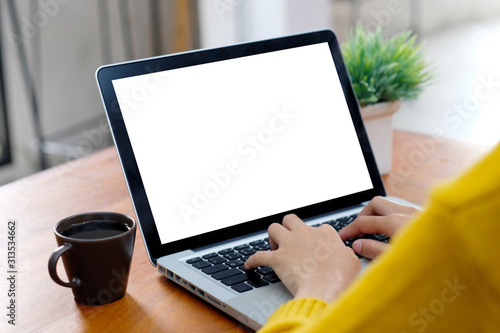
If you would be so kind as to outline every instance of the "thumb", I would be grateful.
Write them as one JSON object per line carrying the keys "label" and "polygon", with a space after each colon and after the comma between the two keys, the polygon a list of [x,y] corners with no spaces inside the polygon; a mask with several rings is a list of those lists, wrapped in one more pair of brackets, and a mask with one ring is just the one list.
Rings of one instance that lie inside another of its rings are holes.
{"label": "thumb", "polygon": [[375,240],[367,239],[359,239],[353,242],[352,249],[357,253],[366,258],[370,259],[374,259],[382,253],[389,248],[390,245]]}

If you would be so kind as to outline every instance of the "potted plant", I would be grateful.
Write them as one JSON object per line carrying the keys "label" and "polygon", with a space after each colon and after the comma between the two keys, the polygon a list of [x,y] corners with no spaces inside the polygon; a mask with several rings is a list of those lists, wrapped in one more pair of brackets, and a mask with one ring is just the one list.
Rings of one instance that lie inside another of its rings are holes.
{"label": "potted plant", "polygon": [[348,37],[341,47],[343,57],[352,82],[353,87],[361,108],[361,113],[380,173],[385,174],[390,171],[392,162],[392,115],[402,106],[402,101],[414,99],[422,92],[426,84],[432,79],[433,75],[428,65],[420,51],[421,44],[417,42],[417,36],[410,31],[405,31],[390,38],[384,38],[380,26],[373,32],[366,32],[360,23]]}

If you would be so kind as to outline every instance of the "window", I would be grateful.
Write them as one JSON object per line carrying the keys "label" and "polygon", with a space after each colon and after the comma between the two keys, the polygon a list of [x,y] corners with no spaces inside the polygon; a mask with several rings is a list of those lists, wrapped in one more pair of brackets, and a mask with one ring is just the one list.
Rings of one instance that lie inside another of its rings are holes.
{"label": "window", "polygon": [[5,92],[5,86],[3,66],[2,51],[0,47],[0,166],[11,162],[11,155],[9,135],[7,114]]}

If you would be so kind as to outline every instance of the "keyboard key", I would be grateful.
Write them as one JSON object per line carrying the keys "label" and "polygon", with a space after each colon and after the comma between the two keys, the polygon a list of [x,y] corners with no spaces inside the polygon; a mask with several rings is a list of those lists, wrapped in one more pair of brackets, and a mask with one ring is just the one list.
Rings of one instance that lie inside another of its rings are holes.
{"label": "keyboard key", "polygon": [[191,265],[194,267],[198,269],[201,269],[211,266],[211,264],[205,261],[198,261]]}
{"label": "keyboard key", "polygon": [[266,275],[263,276],[263,279],[271,283],[275,283],[280,281],[279,277],[273,271],[273,273]]}
{"label": "keyboard key", "polygon": [[207,261],[215,265],[218,264],[228,261],[225,258],[218,256],[214,257],[211,258]]}
{"label": "keyboard key", "polygon": [[342,217],[332,220],[312,225],[313,227],[317,227],[323,224],[327,224],[333,227],[337,232],[349,224],[353,221],[354,221],[357,216],[357,214],[352,214],[354,215]]}
{"label": "keyboard key", "polygon": [[236,260],[230,260],[226,262],[225,261],[225,266],[226,265],[233,268],[243,265],[244,265],[244,263],[243,261],[239,259],[234,259]]}
{"label": "keyboard key", "polygon": [[214,252],[215,253],[212,253],[202,256],[203,259],[207,259],[217,256],[218,254]]}
{"label": "keyboard key", "polygon": [[254,278],[250,279],[246,282],[250,285],[256,288],[259,288],[268,285],[269,283],[263,280],[259,277]]}
{"label": "keyboard key", "polygon": [[244,283],[237,283],[239,284],[232,285],[231,288],[241,293],[244,292],[254,289],[248,285]]}
{"label": "keyboard key", "polygon": [[238,253],[234,252],[226,254],[225,253],[224,258],[225,258],[229,260],[232,260],[237,259],[242,257],[242,255]]}
{"label": "keyboard key", "polygon": [[271,267],[267,266],[263,267],[262,267],[256,270],[257,272],[258,273],[262,275],[266,275],[274,272],[274,271]]}
{"label": "keyboard key", "polygon": [[238,251],[242,250],[246,248],[249,248],[249,245],[247,244],[244,244],[234,247],[234,250]]}
{"label": "keyboard key", "polygon": [[229,269],[229,267],[228,267],[223,264],[219,264],[217,265],[216,265],[202,269],[203,272],[207,274],[212,274],[220,271]]}
{"label": "keyboard key", "polygon": [[222,255],[229,253],[234,252],[234,249],[230,248],[226,249],[225,249],[218,252],[221,256]]}
{"label": "keyboard key", "polygon": [[239,252],[244,256],[248,256],[253,255],[256,251],[255,249],[251,248],[246,248],[248,249],[244,249]]}
{"label": "keyboard key", "polygon": [[258,251],[266,251],[270,250],[270,245],[268,244],[264,244],[256,246],[253,248]]}
{"label": "keyboard key", "polygon": [[352,248],[352,245],[355,240],[360,239],[373,239],[382,242],[387,243],[390,239],[390,237],[382,234],[367,234],[360,237],[351,238],[345,242],[345,245]]}
{"label": "keyboard key", "polygon": [[231,286],[235,284],[243,282],[247,280],[247,276],[245,273],[241,273],[241,274],[233,276],[227,278],[222,280],[222,284],[223,283],[226,285]]}
{"label": "keyboard key", "polygon": [[203,259],[199,257],[195,257],[195,258],[188,259],[186,262],[186,263],[191,264],[193,264],[194,263],[202,260]]}
{"label": "keyboard key", "polygon": [[227,269],[229,270],[224,270],[211,275],[214,278],[218,280],[220,280],[233,276],[240,274],[241,274],[241,271],[237,269]]}
{"label": "keyboard key", "polygon": [[255,240],[257,241],[250,242],[249,245],[251,246],[255,246],[264,244],[264,240]]}

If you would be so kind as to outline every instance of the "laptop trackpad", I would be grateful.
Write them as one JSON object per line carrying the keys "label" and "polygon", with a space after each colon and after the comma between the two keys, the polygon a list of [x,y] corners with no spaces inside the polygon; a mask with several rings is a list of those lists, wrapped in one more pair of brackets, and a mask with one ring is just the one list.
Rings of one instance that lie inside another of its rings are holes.
{"label": "laptop trackpad", "polygon": [[259,324],[259,327],[266,323],[267,320],[270,315],[283,304],[294,298],[282,283],[276,283],[264,288],[256,289],[251,292],[243,294],[241,296],[231,299],[226,302],[229,306],[242,313],[246,314],[248,319],[247,326],[254,328],[255,326],[255,322]]}

